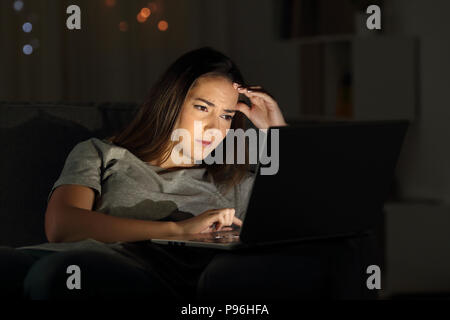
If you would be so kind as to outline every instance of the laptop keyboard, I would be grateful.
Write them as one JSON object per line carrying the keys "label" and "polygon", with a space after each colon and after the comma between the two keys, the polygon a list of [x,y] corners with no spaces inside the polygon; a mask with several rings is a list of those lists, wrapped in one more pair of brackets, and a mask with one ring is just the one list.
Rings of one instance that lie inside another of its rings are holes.
{"label": "laptop keyboard", "polygon": [[220,231],[216,232],[206,233],[188,240],[192,241],[208,242],[219,243],[224,243],[239,242],[239,231]]}

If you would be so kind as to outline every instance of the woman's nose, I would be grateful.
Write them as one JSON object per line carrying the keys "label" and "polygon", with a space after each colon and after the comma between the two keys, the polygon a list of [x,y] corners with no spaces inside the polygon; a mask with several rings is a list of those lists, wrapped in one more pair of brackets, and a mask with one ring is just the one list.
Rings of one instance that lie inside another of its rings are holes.
{"label": "woman's nose", "polygon": [[205,131],[209,129],[219,129],[219,121],[215,117],[211,117],[211,118],[206,119],[203,124],[203,130]]}

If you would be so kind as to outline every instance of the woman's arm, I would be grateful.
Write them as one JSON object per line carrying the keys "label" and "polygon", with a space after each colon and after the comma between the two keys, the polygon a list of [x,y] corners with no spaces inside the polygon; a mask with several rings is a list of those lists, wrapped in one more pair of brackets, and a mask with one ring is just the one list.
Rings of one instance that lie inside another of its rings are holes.
{"label": "woman's arm", "polygon": [[121,241],[126,242],[146,240],[164,235],[176,234],[180,233],[179,226],[174,222],[152,221],[122,218],[108,215],[100,212],[92,211],[95,197],[94,190],[88,187],[79,185],[62,185],[55,189],[49,201],[45,215],[45,232],[49,242],[73,242],[91,238],[103,242],[114,242]]}

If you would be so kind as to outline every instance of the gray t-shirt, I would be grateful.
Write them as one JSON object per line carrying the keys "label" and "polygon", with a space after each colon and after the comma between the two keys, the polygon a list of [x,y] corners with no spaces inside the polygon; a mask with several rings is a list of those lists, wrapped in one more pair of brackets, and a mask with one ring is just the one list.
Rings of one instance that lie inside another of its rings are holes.
{"label": "gray t-shirt", "polygon": [[[74,184],[86,186],[95,190],[95,202],[92,210],[119,217],[147,220],[171,220],[175,221],[198,215],[207,210],[221,208],[235,208],[238,219],[243,217],[254,180],[254,174],[249,171],[246,177],[237,185],[225,194],[217,188],[212,179],[207,173],[205,168],[190,168],[173,171],[166,171],[162,168],[146,163],[124,148],[115,145],[105,139],[91,138],[77,144],[68,155],[60,176],[54,184],[48,196],[48,200],[56,187],[66,184]],[[21,249],[34,249],[60,251],[83,248],[103,250],[115,252],[112,248],[121,248],[121,242],[105,243],[92,239],[88,239],[76,242],[47,243],[17,248]]]}

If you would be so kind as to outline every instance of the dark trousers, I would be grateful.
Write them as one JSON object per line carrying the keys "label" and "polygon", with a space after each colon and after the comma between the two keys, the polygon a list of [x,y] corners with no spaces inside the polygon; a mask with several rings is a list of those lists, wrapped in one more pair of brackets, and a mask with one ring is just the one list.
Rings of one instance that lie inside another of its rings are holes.
{"label": "dark trousers", "polygon": [[[202,248],[172,247],[150,244],[146,242],[130,243],[126,249],[126,254],[118,255],[92,250],[74,250],[58,252],[16,249],[9,247],[0,247],[0,295],[14,299],[103,299],[126,298],[181,299],[218,300],[299,299],[367,299],[376,298],[377,294],[366,287],[366,268],[371,262],[365,251],[364,238],[346,239],[308,242],[286,246],[228,252]],[[81,289],[67,289],[67,278],[72,275],[66,271],[69,265],[77,265],[81,272]],[[139,261],[139,267],[132,262]]]}

